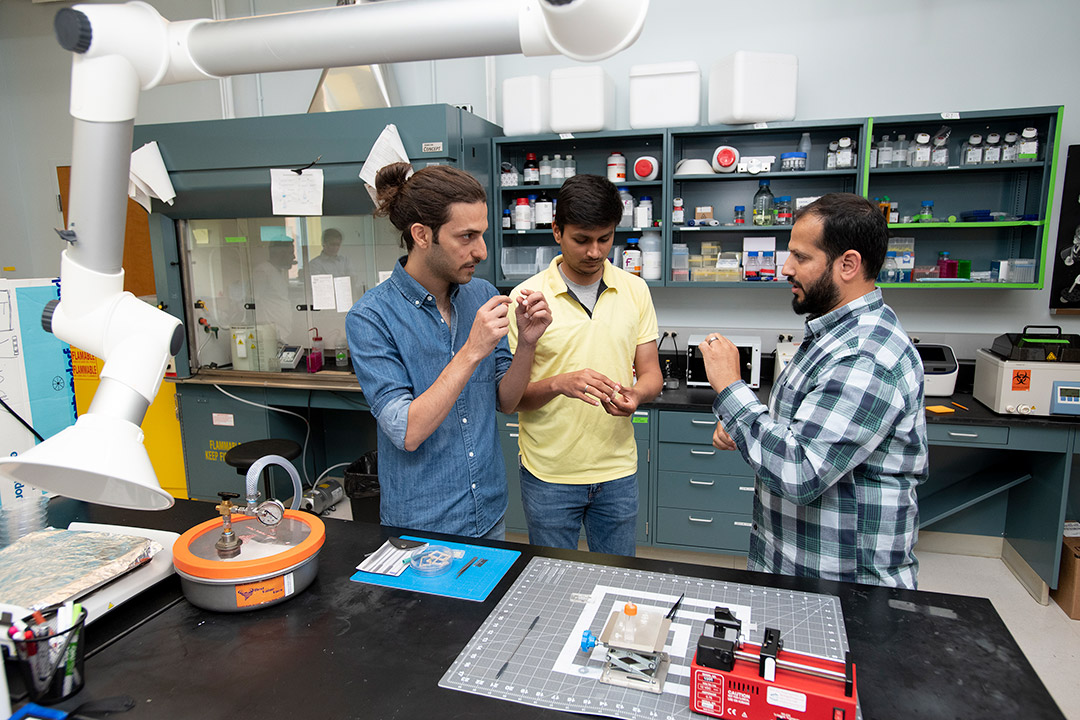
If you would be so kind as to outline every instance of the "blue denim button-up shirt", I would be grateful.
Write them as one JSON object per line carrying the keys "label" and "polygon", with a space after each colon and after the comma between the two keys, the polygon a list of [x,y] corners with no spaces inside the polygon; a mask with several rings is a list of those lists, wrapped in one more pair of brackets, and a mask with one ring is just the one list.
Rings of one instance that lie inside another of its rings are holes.
{"label": "blue denim button-up shirt", "polygon": [[366,293],[347,314],[346,327],[355,373],[378,424],[378,470],[381,489],[380,521],[387,525],[477,537],[487,534],[504,515],[507,507],[507,480],[496,424],[497,386],[513,360],[506,338],[501,339],[495,351],[481,362],[441,425],[413,453],[403,449],[408,410],[413,399],[427,390],[468,339],[477,310],[498,292],[491,284],[479,278],[451,289],[452,318],[448,328],[431,294],[404,270],[404,257],[395,266],[390,279]]}

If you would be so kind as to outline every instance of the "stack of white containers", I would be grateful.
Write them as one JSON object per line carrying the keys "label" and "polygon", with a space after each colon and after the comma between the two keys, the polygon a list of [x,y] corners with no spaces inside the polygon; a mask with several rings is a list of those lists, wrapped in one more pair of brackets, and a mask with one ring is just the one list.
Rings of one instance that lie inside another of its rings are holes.
{"label": "stack of white containers", "polygon": [[[547,79],[537,75],[508,78],[503,81],[502,126],[507,136],[601,131],[615,129],[615,87],[611,78],[600,65],[553,69]],[[738,124],[793,120],[795,116],[798,65],[797,56],[787,54],[738,51],[714,63],[710,71],[707,120],[709,124]],[[696,126],[701,122],[701,73],[695,61],[632,66],[629,75],[629,126],[636,129]]]}

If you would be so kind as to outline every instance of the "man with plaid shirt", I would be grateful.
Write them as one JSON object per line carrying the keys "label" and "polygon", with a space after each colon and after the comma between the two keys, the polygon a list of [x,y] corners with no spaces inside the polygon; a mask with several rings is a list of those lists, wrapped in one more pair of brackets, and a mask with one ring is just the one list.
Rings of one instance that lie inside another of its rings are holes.
{"label": "man with plaid shirt", "polygon": [[789,244],[790,256],[781,270],[792,285],[794,311],[807,316],[804,340],[773,389],[767,408],[740,379],[738,349],[724,337],[712,333],[700,346],[710,383],[719,394],[712,407],[719,420],[712,443],[721,450],[739,450],[756,474],[754,520],[748,564],[750,570],[915,589],[918,564],[914,554],[918,519],[916,486],[927,478],[927,450],[921,361],[891,308],[885,305],[874,281],[887,253],[888,226],[878,209],[861,196],[834,192],[798,211]]}

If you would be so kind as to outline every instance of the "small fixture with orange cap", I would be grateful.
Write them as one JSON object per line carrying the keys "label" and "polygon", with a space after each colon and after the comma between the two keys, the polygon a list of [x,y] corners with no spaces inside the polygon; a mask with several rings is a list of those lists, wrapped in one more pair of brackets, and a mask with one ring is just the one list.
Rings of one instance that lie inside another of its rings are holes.
{"label": "small fixture with orange cap", "polygon": [[607,652],[600,679],[604,683],[661,694],[670,664],[670,657],[664,650],[674,612],[667,615],[659,608],[640,606],[628,601],[619,609],[613,611],[598,638],[586,629],[583,634],[580,648],[587,653],[598,644],[606,646]]}
{"label": "small fixture with orange cap", "polygon": [[[219,492],[222,502],[216,507],[222,518],[209,520],[188,530],[173,545],[173,560],[185,595],[191,603],[205,609],[226,612],[246,611],[279,603],[304,590],[317,574],[319,552],[325,540],[325,526],[317,516],[297,510],[302,493],[298,474],[292,464],[281,456],[267,455],[252,464],[246,475],[247,506],[235,505],[231,501],[239,496],[235,493]],[[262,469],[270,464],[279,465],[288,471],[294,487],[293,507],[287,510],[277,499],[259,503],[258,479]]]}

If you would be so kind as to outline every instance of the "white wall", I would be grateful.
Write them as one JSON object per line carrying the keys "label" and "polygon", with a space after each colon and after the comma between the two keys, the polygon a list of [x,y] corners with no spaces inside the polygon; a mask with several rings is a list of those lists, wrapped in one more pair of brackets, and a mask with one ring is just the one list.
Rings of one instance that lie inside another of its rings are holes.
{"label": "white wall", "polygon": [[[1006,0],[915,0],[886,4],[852,0],[773,0],[767,4],[726,0],[653,0],[644,32],[634,47],[602,63],[617,85],[617,125],[628,127],[627,80],[630,65],[694,59],[703,69],[703,115],[708,70],[714,60],[736,49],[792,52],[800,58],[798,116],[799,120],[1065,104],[1058,186],[1063,176],[1065,146],[1080,142],[1080,86],[1071,75],[1080,60],[1080,50],[1072,35],[1080,20],[1080,4],[1072,0],[1033,0],[1022,5]],[[71,123],[67,113],[70,58],[53,39],[52,18],[61,3],[32,4],[27,0],[4,0],[0,2],[0,180],[0,267],[15,267],[11,277],[38,277],[58,273],[60,241],[51,230],[62,223],[56,204],[55,166],[70,163]],[[1017,330],[1026,323],[1053,322],[1080,333],[1080,319],[1048,315],[1048,291],[887,291],[886,296],[910,332],[930,337],[934,333],[971,333],[973,338]],[[666,327],[712,327],[794,331],[801,327],[784,291],[664,289],[654,291],[660,322]],[[486,84],[483,59],[398,64],[395,68],[404,103],[471,103],[480,115],[486,114]],[[305,112],[319,74],[315,71],[233,78],[232,95],[237,116]],[[210,119],[224,116],[220,83],[207,81],[149,91],[140,100],[138,123]],[[228,17],[332,5],[333,0],[224,0],[218,10]],[[507,56],[495,60],[495,80],[526,74],[542,74],[574,63],[563,58]],[[213,0],[152,0],[151,4],[170,20],[214,16]],[[1051,238],[1057,238],[1057,211],[1052,218]],[[961,347],[980,341],[956,338]]]}

